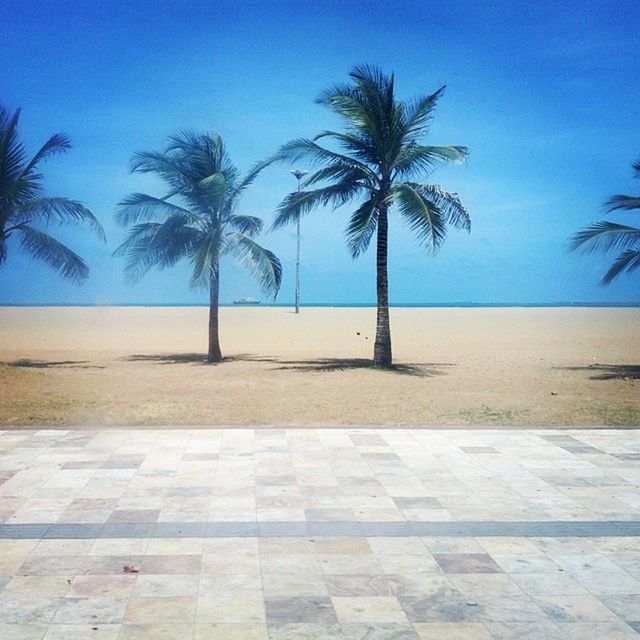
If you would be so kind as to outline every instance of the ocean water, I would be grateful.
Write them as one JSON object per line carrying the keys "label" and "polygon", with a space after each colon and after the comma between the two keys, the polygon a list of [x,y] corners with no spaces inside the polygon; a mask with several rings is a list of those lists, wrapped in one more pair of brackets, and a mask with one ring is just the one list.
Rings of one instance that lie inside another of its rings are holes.
{"label": "ocean water", "polygon": [[[611,307],[622,308],[640,308],[640,302],[579,302],[572,301],[568,302],[502,302],[498,303],[482,302],[426,302],[390,303],[389,307],[396,308],[547,308],[584,307],[607,308]],[[0,303],[0,307],[208,307],[208,303],[182,303],[178,302],[160,303],[112,303],[108,304],[42,302],[44,303]],[[333,302],[329,303],[302,303],[301,308],[376,308],[376,302],[364,303]],[[294,307],[293,303],[267,303],[239,305],[230,302],[220,303],[220,307],[266,307],[285,308]]]}

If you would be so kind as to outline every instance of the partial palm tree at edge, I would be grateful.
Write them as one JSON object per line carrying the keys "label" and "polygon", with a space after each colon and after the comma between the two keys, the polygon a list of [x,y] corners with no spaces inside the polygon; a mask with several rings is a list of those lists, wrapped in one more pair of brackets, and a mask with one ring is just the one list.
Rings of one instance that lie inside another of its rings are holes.
{"label": "partial palm tree at edge", "polygon": [[229,158],[221,137],[216,134],[198,134],[187,131],[171,136],[165,151],[135,153],[131,172],[155,174],[165,182],[168,190],[161,198],[135,192],[119,203],[116,218],[119,223],[129,228],[129,236],[113,254],[126,257],[125,273],[130,281],[137,281],[154,266],[163,269],[174,265],[182,259],[189,259],[193,268],[190,285],[209,289],[209,339],[207,360],[214,363],[222,360],[219,338],[219,308],[220,258],[231,254],[253,273],[264,290],[276,296],[281,283],[282,267],[277,257],[254,240],[263,228],[263,221],[256,217],[236,214],[240,196],[257,176],[258,168],[241,177]]}
{"label": "partial palm tree at edge", "polygon": [[0,105],[0,266],[7,260],[9,240],[15,236],[19,239],[22,250],[34,258],[44,262],[68,280],[78,283],[88,278],[89,268],[81,257],[42,228],[47,228],[52,224],[84,223],[104,241],[104,231],[94,214],[80,202],[63,197],[44,197],[43,176],[40,170],[40,165],[55,154],[64,153],[71,148],[69,138],[61,133],[51,136],[32,158],[28,159],[26,151],[18,136],[19,109],[12,114]]}
{"label": "partial palm tree at edge", "polygon": [[[367,249],[372,238],[376,235],[376,273],[377,319],[373,362],[376,367],[392,367],[392,350],[389,320],[388,285],[388,256],[389,210],[396,205],[400,216],[415,234],[421,244],[435,253],[444,241],[448,225],[470,231],[470,217],[457,196],[434,185],[415,182],[410,179],[429,175],[439,164],[464,161],[469,151],[463,146],[423,146],[419,141],[426,132],[444,87],[432,94],[409,101],[396,100],[394,75],[386,75],[375,67],[364,65],[351,69],[349,84],[338,84],[325,91],[316,101],[337,114],[345,125],[345,132],[324,131],[312,139],[295,139],[286,144],[267,162],[303,162],[317,169],[304,181],[305,190],[289,194],[280,205],[273,227],[278,228],[294,221],[318,206],[330,206],[334,209],[356,200],[358,204],[347,225],[346,232],[350,253],[354,259]],[[343,152],[337,152],[317,144],[321,138],[336,142]],[[319,183],[326,183],[318,188],[307,189]]]}
{"label": "partial palm tree at edge", "polygon": [[[598,221],[573,236],[569,246],[570,250],[580,250],[585,253],[620,251],[613,263],[601,280],[601,284],[607,285],[624,272],[630,273],[640,268],[640,228],[620,224],[607,221]],[[640,196],[614,195],[605,203],[606,212],[640,209]],[[632,165],[635,178],[640,178],[640,160]]]}

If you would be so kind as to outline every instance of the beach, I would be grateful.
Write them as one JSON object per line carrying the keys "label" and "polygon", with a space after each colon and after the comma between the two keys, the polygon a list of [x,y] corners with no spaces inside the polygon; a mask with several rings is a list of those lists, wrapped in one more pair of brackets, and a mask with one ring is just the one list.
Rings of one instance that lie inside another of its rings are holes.
{"label": "beach", "polygon": [[50,425],[80,427],[134,425],[147,426],[299,425],[320,427],[338,425],[405,426],[634,426],[640,424],[640,308],[392,308],[391,315],[395,371],[374,370],[369,366],[375,334],[375,308],[303,308],[299,316],[282,307],[225,307],[221,309],[221,342],[225,363],[205,365],[208,308],[202,307],[4,307],[0,309],[0,423],[5,427]]}

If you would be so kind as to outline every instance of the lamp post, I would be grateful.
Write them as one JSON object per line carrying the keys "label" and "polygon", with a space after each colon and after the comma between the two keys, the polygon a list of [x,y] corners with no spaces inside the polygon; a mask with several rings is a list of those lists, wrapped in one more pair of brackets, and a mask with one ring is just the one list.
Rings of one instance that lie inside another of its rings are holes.
{"label": "lamp post", "polygon": [[[296,272],[295,295],[295,313],[300,314],[300,259],[301,239],[300,216],[297,217],[297,234],[296,257]],[[304,170],[294,169],[291,172],[297,181],[297,192],[300,193],[301,189],[301,180],[308,172]]]}

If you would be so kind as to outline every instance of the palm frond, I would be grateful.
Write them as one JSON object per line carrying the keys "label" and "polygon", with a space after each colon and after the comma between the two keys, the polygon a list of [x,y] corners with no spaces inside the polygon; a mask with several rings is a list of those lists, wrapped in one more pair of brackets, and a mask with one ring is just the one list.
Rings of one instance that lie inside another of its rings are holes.
{"label": "palm frond", "polygon": [[360,206],[352,215],[349,221],[346,231],[348,246],[351,257],[355,259],[368,248],[369,244],[377,225],[378,213],[374,199],[369,199]]}
{"label": "palm frond", "polygon": [[623,272],[631,272],[640,268],[640,249],[627,249],[620,254],[610,268],[604,275],[601,281],[601,285],[608,285],[619,275]]}
{"label": "palm frond", "polygon": [[585,229],[575,234],[570,241],[569,250],[580,250],[587,254],[591,254],[595,252],[605,252],[618,249],[636,249],[640,243],[640,229],[606,221],[599,221],[591,225]]}
{"label": "palm frond", "polygon": [[344,204],[353,197],[364,190],[364,186],[358,182],[347,180],[314,190],[289,193],[282,202],[278,208],[277,214],[271,229],[278,229],[294,221],[299,217],[306,214],[316,207],[330,205],[335,209]]}
{"label": "palm frond", "polygon": [[327,131],[324,131],[314,136],[313,141],[315,142],[320,139],[327,138],[334,140],[341,146],[353,155],[353,157],[367,166],[377,164],[379,161],[375,148],[366,137],[358,133],[354,133]]}
{"label": "palm frond", "polygon": [[214,263],[219,257],[220,253],[220,249],[216,242],[213,234],[208,234],[198,245],[192,256],[192,260],[193,270],[190,285],[193,288],[204,288],[209,286],[211,273]]}
{"label": "palm frond", "polygon": [[64,153],[71,148],[70,139],[65,134],[59,133],[52,135],[49,139],[36,153],[30,161],[25,166],[22,172],[22,175],[26,175],[36,167],[39,163],[56,154]]}
{"label": "palm frond", "polygon": [[436,168],[441,165],[447,163],[459,163],[465,161],[469,153],[466,147],[453,145],[445,146],[424,146],[413,143],[403,146],[396,158],[395,165],[396,176],[403,177],[419,172],[429,174]]}
{"label": "palm frond", "polygon": [[404,128],[404,137],[409,141],[414,139],[422,133],[433,116],[438,101],[445,91],[447,85],[443,85],[438,90],[431,94],[414,100],[406,104],[406,108]]}
{"label": "palm frond", "polygon": [[193,175],[189,175],[189,167],[182,158],[177,158],[165,153],[157,152],[136,152],[133,156],[130,166],[131,173],[155,173],[172,187],[176,192],[180,193],[187,189],[193,188]]}
{"label": "palm frond", "polygon": [[421,243],[435,252],[443,242],[446,234],[446,216],[438,207],[409,183],[405,183],[396,186],[393,192],[394,198],[398,204],[401,216],[406,222]]}
{"label": "palm frond", "polygon": [[27,223],[42,222],[46,224],[56,220],[61,224],[68,222],[84,223],[103,241],[107,240],[102,226],[93,213],[80,202],[60,197],[42,197],[32,199],[16,207],[15,212],[11,219],[17,223]]}
{"label": "palm frond", "polygon": [[26,158],[26,153],[24,147],[18,137],[18,133],[17,129],[20,115],[20,109],[17,109],[12,115],[5,107],[0,106],[0,197],[4,197],[4,195],[18,179],[23,169]]}
{"label": "palm frond", "polygon": [[607,213],[617,210],[627,210],[640,209],[640,196],[614,195],[606,201],[605,205]]}
{"label": "palm frond", "polygon": [[457,229],[461,229],[470,232],[471,226],[471,221],[469,213],[460,200],[457,194],[446,191],[437,185],[410,183],[406,183],[426,200],[430,201],[444,215],[446,223]]}
{"label": "palm frond", "polygon": [[230,249],[247,269],[254,275],[265,292],[273,294],[274,299],[276,297],[281,284],[282,274],[282,267],[278,258],[270,251],[266,249],[247,236],[240,233],[234,233],[229,237]]}
{"label": "palm frond", "polygon": [[117,206],[116,215],[116,221],[120,224],[125,226],[144,221],[153,220],[158,221],[176,213],[193,216],[194,223],[197,217],[186,209],[170,202],[163,198],[158,198],[142,193],[133,193],[120,201]]}
{"label": "palm frond", "polygon": [[349,156],[331,151],[319,145],[310,139],[299,138],[291,141],[281,146],[273,158],[273,161],[283,161],[293,163],[303,161],[312,166],[327,164],[341,165],[356,170],[356,169],[369,176],[374,177],[375,175],[365,164]]}
{"label": "palm frond", "polygon": [[190,255],[201,240],[203,235],[201,231],[186,225],[187,219],[177,214],[162,223],[145,222],[134,226],[130,231],[129,236],[114,252],[114,256],[122,256],[126,257],[125,270],[125,275],[128,281],[137,282],[153,267],[161,269],[173,266],[181,259]]}
{"label": "palm frond", "polygon": [[251,237],[259,234],[263,228],[263,221],[259,218],[254,216],[240,215],[231,215],[228,220],[229,224],[236,230]]}
{"label": "palm frond", "polygon": [[62,243],[45,233],[25,225],[19,228],[20,242],[23,250],[34,258],[44,262],[68,280],[77,283],[84,281],[88,277],[89,268],[82,258]]}

